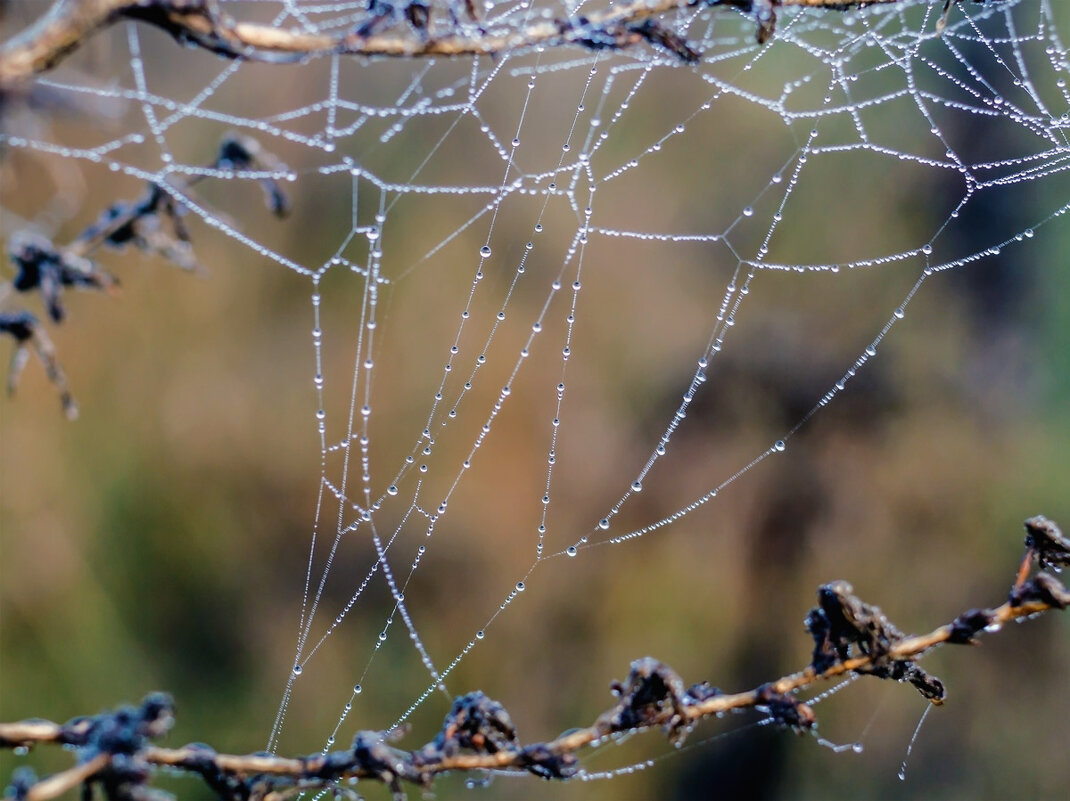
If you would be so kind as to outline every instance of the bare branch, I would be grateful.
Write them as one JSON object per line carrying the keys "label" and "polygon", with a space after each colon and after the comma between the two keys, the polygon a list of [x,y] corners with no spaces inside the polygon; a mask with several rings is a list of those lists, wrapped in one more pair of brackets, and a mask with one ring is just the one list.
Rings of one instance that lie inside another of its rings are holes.
{"label": "bare branch", "polygon": [[[437,736],[420,749],[408,751],[390,746],[391,733],[359,731],[350,749],[298,758],[281,758],[270,754],[224,755],[200,744],[175,749],[152,746],[148,741],[167,731],[172,721],[170,698],[160,693],[149,696],[139,710],[129,707],[62,725],[38,720],[0,725],[0,747],[23,748],[42,743],[64,744],[80,752],[78,767],[42,781],[22,773],[12,783],[13,797],[43,801],[54,798],[80,783],[102,785],[108,798],[136,798],[153,769],[164,767],[199,774],[221,799],[268,799],[289,791],[337,788],[340,781],[351,778],[376,780],[390,787],[396,798],[403,798],[402,781],[429,788],[438,774],[460,771],[523,771],[548,779],[569,779],[579,774],[577,752],[615,735],[659,727],[675,742],[680,742],[698,721],[730,711],[756,708],[775,724],[800,733],[816,731],[817,721],[812,708],[795,694],[801,689],[850,673],[910,683],[935,705],[944,702],[944,685],[916,665],[921,656],[942,644],[973,644],[981,633],[998,631],[1005,623],[1070,606],[1070,592],[1048,573],[1041,572],[1015,583],[1006,602],[994,609],[970,609],[951,622],[921,636],[905,636],[876,608],[859,600],[844,581],[821,586],[818,605],[807,616],[807,627],[815,641],[814,659],[807,668],[745,692],[726,694],[704,682],[686,687],[677,672],[650,657],[633,661],[627,680],[610,685],[618,702],[589,725],[543,743],[522,746],[505,707],[477,691],[456,699]],[[1027,520],[1027,565],[1048,565],[1048,552],[1037,547],[1038,530],[1059,531],[1043,517]]]}
{"label": "bare branch", "polygon": [[[185,271],[200,271],[185,221],[181,193],[217,171],[237,175],[255,175],[263,189],[269,209],[280,218],[289,212],[289,200],[274,176],[287,170],[285,165],[253,137],[230,131],[222,138],[217,155],[204,172],[178,184],[150,182],[140,199],[110,205],[93,224],[67,246],[60,246],[40,234],[18,230],[10,239],[8,256],[17,272],[13,281],[0,283],[0,304],[14,292],[40,292],[52,323],[62,323],[66,313],[60,298],[64,288],[99,290],[112,294],[118,293],[119,280],[99,267],[89,256],[102,247],[121,249],[131,246],[143,252],[157,254]],[[25,309],[12,312],[0,312],[0,335],[10,335],[15,341],[7,385],[9,395],[14,394],[32,349],[59,393],[67,417],[74,420],[79,412],[56,354],[56,349],[41,323]]]}
{"label": "bare branch", "polygon": [[[534,47],[572,45],[598,49],[622,49],[644,42],[665,47],[664,37],[676,35],[646,21],[669,12],[703,5],[733,7],[753,16],[758,25],[758,38],[761,43],[774,33],[776,7],[805,7],[841,10],[877,4],[901,3],[907,0],[631,0],[591,14],[486,31],[476,26],[455,24],[430,25],[424,15],[407,14],[412,33],[394,28],[383,34],[362,35],[363,25],[341,34],[317,34],[234,20],[220,13],[213,0],[58,0],[48,13],[25,31],[0,45],[0,86],[9,85],[54,67],[94,32],[123,19],[139,20],[164,30],[183,43],[193,44],[229,57],[277,61],[287,61],[331,54],[401,57],[480,55],[500,54]],[[693,49],[674,42],[667,48],[685,60],[692,60]],[[414,0],[397,2],[407,10]]]}
{"label": "bare branch", "polygon": [[78,408],[69,388],[66,377],[59,363],[54,345],[41,324],[33,315],[25,311],[0,312],[0,334],[11,336],[16,342],[10,365],[7,386],[9,396],[15,393],[21,373],[29,358],[31,349],[41,364],[49,380],[59,392],[62,406],[68,419],[76,419],[78,415]]}
{"label": "bare branch", "polygon": [[98,754],[96,757],[67,770],[49,777],[34,785],[25,796],[26,801],[46,801],[60,796],[76,788],[108,766],[111,760],[110,754]]}

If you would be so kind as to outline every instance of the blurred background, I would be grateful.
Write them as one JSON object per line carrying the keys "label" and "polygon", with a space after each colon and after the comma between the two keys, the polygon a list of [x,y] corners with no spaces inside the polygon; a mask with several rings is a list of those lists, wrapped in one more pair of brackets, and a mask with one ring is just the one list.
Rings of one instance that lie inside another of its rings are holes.
{"label": "blurred background", "polygon": [[[801,624],[820,583],[843,578],[907,632],[925,632],[968,608],[1002,601],[1022,552],[1022,520],[1040,512],[1070,527],[1070,272],[1070,228],[1061,217],[996,255],[929,277],[866,368],[788,440],[788,450],[753,467],[698,510],[640,539],[546,560],[526,577],[535,555],[576,262],[567,257],[587,202],[595,225],[614,231],[728,235],[720,242],[671,242],[592,234],[584,250],[547,517],[546,554],[591,533],[643,467],[686,391],[740,259],[755,259],[812,127],[816,146],[858,141],[856,118],[871,136],[872,151],[810,154],[763,261],[790,264],[847,264],[933,245],[933,264],[978,252],[1039,223],[1070,200],[1070,179],[1059,173],[980,191],[952,218],[968,189],[963,174],[895,156],[944,157],[930,123],[965,162],[1013,160],[1053,149],[1024,122],[957,112],[972,63],[1010,104],[1017,88],[981,42],[927,40],[917,52],[915,86],[953,102],[919,108],[911,95],[850,114],[792,115],[820,108],[833,73],[797,41],[819,42],[822,32],[790,33],[750,69],[752,27],[731,13],[714,16],[711,51],[727,54],[691,72],[605,55],[587,96],[588,63],[540,75],[525,107],[535,65],[589,55],[572,51],[506,59],[469,111],[419,116],[382,141],[395,116],[358,125],[329,152],[298,141],[324,129],[331,63],[244,65],[200,102],[208,113],[176,122],[165,134],[176,164],[207,165],[236,118],[265,121],[294,135],[254,134],[294,171],[289,218],[275,220],[254,181],[204,180],[192,194],[213,216],[300,265],[316,269],[387,204],[372,389],[372,486],[381,494],[424,428],[464,308],[470,309],[446,403],[486,355],[422,478],[423,506],[433,508],[451,485],[505,383],[513,392],[429,539],[400,502],[378,513],[381,534],[400,526],[395,574],[427,547],[405,595],[417,629],[441,669],[485,625],[487,635],[450,676],[452,694],[481,689],[507,706],[525,743],[589,722],[612,703],[608,682],[625,677],[631,660],[650,654],[694,680],[738,691],[806,666],[812,646]],[[165,690],[175,695],[179,717],[168,744],[205,741],[224,752],[263,749],[292,668],[322,469],[336,481],[341,455],[322,455],[316,415],[313,283],[188,214],[200,274],[185,273],[158,256],[103,250],[94,256],[123,282],[121,296],[65,292],[68,320],[48,328],[82,413],[69,424],[38,364],[28,365],[15,397],[0,401],[0,719],[69,719]],[[1070,784],[1070,617],[1050,615],[985,639],[983,648],[939,650],[923,663],[949,686],[949,702],[928,716],[901,782],[896,775],[925,702],[908,687],[861,680],[816,707],[823,737],[865,748],[841,754],[742,716],[699,726],[680,753],[655,732],[597,753],[583,764],[598,771],[656,757],[653,769],[609,781],[558,785],[503,777],[474,790],[454,776],[435,786],[437,798],[1059,798]],[[925,259],[913,257],[858,270],[758,273],[665,456],[614,518],[610,534],[623,534],[671,514],[728,479],[801,421],[876,336],[922,273]],[[114,203],[138,198],[145,185],[109,163],[156,172],[163,162],[141,104],[112,90],[136,88],[125,26],[96,36],[48,80],[107,91],[99,95],[43,85],[0,106],[5,135],[82,149],[142,133],[97,161],[0,143],[0,237],[30,228],[66,243]],[[392,600],[378,577],[296,680],[279,753],[317,752],[359,680],[364,688],[337,737],[391,725],[430,683],[399,622],[364,672]],[[581,172],[572,209],[562,196],[517,193],[501,204],[491,230],[487,193],[434,196],[381,192],[370,180],[320,171],[345,156],[385,182],[498,187],[506,165],[484,127],[506,148],[519,127],[518,170],[541,174],[597,133],[596,114],[610,133],[590,162],[599,179],[636,157],[640,165],[589,192]],[[340,64],[339,96],[381,107],[465,101],[471,61]],[[345,436],[365,279],[335,267],[321,281],[327,443]],[[228,64],[138,26],[151,97],[190,103]],[[893,31],[872,23],[877,45],[845,62],[832,107],[893,93],[907,82],[901,69],[886,69]],[[315,641],[358,587],[376,554],[365,530],[343,536],[327,581]],[[1067,109],[1043,40],[997,51],[1025,69],[1054,113]],[[1025,0],[1012,12],[1020,28],[1070,36],[1067,10]],[[449,702],[436,694],[414,714],[406,748],[432,739]],[[43,13],[44,3],[0,4],[4,39]],[[545,303],[544,331],[515,381],[511,369]],[[322,566],[339,507],[326,500],[314,562]],[[535,243],[489,346],[484,346],[530,239]],[[183,799],[208,797],[198,781],[164,779]],[[38,296],[11,295],[3,307],[43,314]],[[487,620],[521,577],[528,588],[487,627]],[[369,242],[361,235],[342,254],[366,265]],[[62,753],[30,758],[43,771],[66,765]],[[850,26],[840,14],[827,16],[830,42]],[[346,109],[333,124],[353,126],[360,113]],[[417,476],[407,475],[400,497],[412,497]],[[488,235],[492,253],[473,282]],[[687,130],[650,149],[682,122]],[[17,760],[0,753],[4,777]]]}

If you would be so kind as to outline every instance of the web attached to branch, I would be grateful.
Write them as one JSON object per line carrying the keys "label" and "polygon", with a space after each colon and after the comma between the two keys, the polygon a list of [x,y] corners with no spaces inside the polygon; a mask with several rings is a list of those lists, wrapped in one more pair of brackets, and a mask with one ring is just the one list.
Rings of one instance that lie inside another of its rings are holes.
{"label": "web attached to branch", "polygon": [[[476,654],[510,649],[518,609],[541,591],[568,598],[578,562],[612,569],[612,552],[672,532],[701,539],[744,477],[792,454],[792,440],[864,376],[941,272],[972,269],[1007,252],[1026,262],[1035,232],[1060,221],[1069,207],[1070,131],[1066,14],[1051,0],[954,4],[942,26],[943,3],[920,0],[839,11],[780,8],[773,37],[759,46],[752,19],[737,10],[697,5],[660,16],[658,32],[623,50],[593,37],[585,46],[535,47],[488,56],[359,62],[339,54],[285,67],[198,55],[187,75],[165,74],[149,53],[147,29],[127,22],[128,68],[109,87],[60,71],[36,83],[69,102],[124,103],[140,111],[139,122],[121,136],[81,130],[76,144],[40,132],[9,129],[0,144],[45,159],[94,163],[162,190],[180,212],[146,211],[158,235],[171,218],[193,224],[192,236],[168,235],[147,249],[193,270],[199,240],[232,239],[248,256],[233,270],[285,269],[309,293],[308,325],[291,335],[307,343],[308,429],[321,458],[314,488],[302,591],[294,601],[295,647],[267,748],[279,749],[296,705],[313,705],[331,720],[320,744],[326,750],[358,728],[389,729],[441,713],[480,676],[459,677]],[[367,3],[226,2],[226,12],[309,33],[338,33],[368,21]],[[457,23],[475,34],[596,12],[602,4],[524,2],[489,2],[481,13],[454,8]],[[322,214],[315,242],[256,230],[254,196],[240,213],[206,188],[212,183],[261,184],[274,211],[291,204],[301,226]],[[758,393],[739,391],[731,359],[773,358],[795,388],[790,412],[772,424]],[[355,721],[361,695],[370,691],[397,701],[392,719]],[[319,663],[343,660],[353,686],[314,688]],[[977,207],[1015,209],[978,231]],[[236,149],[208,162],[204,143],[223,137]],[[405,26],[401,12],[383,3],[380,27]],[[642,764],[580,773],[589,780],[634,772]],[[916,224],[905,226],[892,208],[916,207]],[[700,55],[694,65],[680,55],[680,39]],[[739,433],[731,449],[718,449],[724,430]]]}

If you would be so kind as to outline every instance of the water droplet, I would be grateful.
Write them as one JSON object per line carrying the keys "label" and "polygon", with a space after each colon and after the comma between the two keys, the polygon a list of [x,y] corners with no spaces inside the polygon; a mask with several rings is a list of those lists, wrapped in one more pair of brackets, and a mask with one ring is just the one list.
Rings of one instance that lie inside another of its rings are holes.
{"label": "water droplet", "polygon": [[362,687],[360,684],[356,684],[353,688],[353,693],[358,695],[362,693]]}
{"label": "water droplet", "polygon": [[749,217],[753,216],[754,212],[753,207],[748,206],[743,209],[742,213],[745,217]]}
{"label": "water droplet", "polygon": [[492,251],[489,245],[484,245],[479,251],[481,258],[487,258],[491,256]]}
{"label": "water droplet", "polygon": [[570,557],[575,557],[578,551],[575,546],[569,546],[566,550],[566,554]]}
{"label": "water droplet", "polygon": [[774,449],[778,452],[783,452],[786,448],[786,443],[782,440],[777,440],[774,445]]}
{"label": "water droplet", "polygon": [[922,727],[929,713],[933,707],[933,704],[927,704],[909,741],[904,758],[900,766],[898,777],[901,781],[905,780],[907,764]]}
{"label": "water droplet", "polygon": [[299,664],[295,664],[293,668],[292,672],[295,677],[302,675],[303,670],[302,666]]}
{"label": "water droplet", "polygon": [[485,636],[485,632],[482,630],[478,630],[475,635],[477,640],[482,640]]}
{"label": "water droplet", "polygon": [[516,590],[519,592],[523,592],[526,588],[525,582],[521,581],[516,583]]}
{"label": "water droplet", "polygon": [[604,518],[600,520],[598,525],[600,529],[604,530],[608,530],[610,526],[610,522],[608,518]]}

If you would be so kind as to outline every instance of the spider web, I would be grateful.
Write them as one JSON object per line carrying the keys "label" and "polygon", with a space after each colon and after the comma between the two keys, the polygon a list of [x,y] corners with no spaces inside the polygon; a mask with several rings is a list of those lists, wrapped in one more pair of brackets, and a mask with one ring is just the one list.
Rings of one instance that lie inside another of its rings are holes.
{"label": "spider web", "polygon": [[[279,324],[289,348],[302,348],[304,412],[295,421],[319,462],[295,496],[311,514],[296,596],[287,590],[296,632],[268,750],[313,747],[285,739],[294,714],[318,719],[325,751],[360,728],[433,727],[454,696],[477,686],[522,709],[524,680],[508,651],[524,647],[528,626],[557,671],[591,660],[570,629],[582,631],[589,590],[644,592],[646,574],[675,567],[637,564],[617,554],[666,537],[705,562],[720,531],[739,522],[732,505],[770,464],[793,458],[795,443],[868,377],[899,335],[928,348],[939,339],[939,310],[924,300],[943,275],[1004,260],[1029,261],[1031,240],[1070,208],[1066,14],[1049,0],[955,5],[942,34],[936,31],[943,4],[919,1],[840,12],[780,10],[775,39],[755,45],[753,21],[731,9],[688,8],[661,19],[704,54],[696,66],[648,44],[622,51],[541,48],[489,57],[395,62],[327,57],[289,66],[224,61],[190,50],[177,73],[155,50],[159,36],[131,23],[115,34],[126,51],[111,85],[61,70],[36,82],[71,102],[114,103],[136,120],[115,137],[104,124],[73,130],[10,130],[0,141],[11,152],[105,168],[130,181],[161,184],[188,211],[200,260],[219,271],[207,248],[239,256],[228,271],[285,270],[289,297],[309,299]],[[365,17],[366,3],[225,2],[231,15],[314,32],[346,31]],[[261,170],[205,166],[206,147],[230,129],[253,137],[280,161]],[[598,3],[492,2],[481,23],[487,30],[594,11]],[[268,180],[290,193],[299,233],[281,224],[260,228],[256,183]],[[656,612],[627,632],[631,657],[662,641]],[[590,767],[584,779],[630,774],[653,764],[643,758],[609,770]],[[753,386],[740,376],[756,362],[779,377],[774,387]],[[923,335],[901,333],[919,304],[924,310]],[[527,604],[556,622],[534,624]],[[706,581],[746,591],[715,572]],[[359,704],[375,694],[375,720]],[[558,727],[585,722],[562,713]]]}

